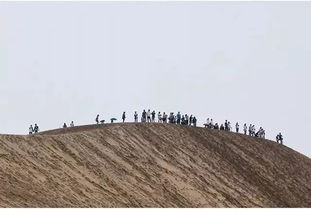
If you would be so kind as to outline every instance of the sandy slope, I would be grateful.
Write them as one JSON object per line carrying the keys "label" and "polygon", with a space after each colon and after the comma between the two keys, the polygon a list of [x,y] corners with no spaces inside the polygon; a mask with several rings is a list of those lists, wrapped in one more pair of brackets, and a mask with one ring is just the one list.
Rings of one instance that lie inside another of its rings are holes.
{"label": "sandy slope", "polygon": [[306,206],[311,208],[311,159],[304,156],[285,146],[281,146],[271,141],[220,131],[167,124],[110,124],[99,126],[95,125],[50,131],[31,136],[0,135],[0,206],[31,207],[148,207],[272,207],[301,207]]}

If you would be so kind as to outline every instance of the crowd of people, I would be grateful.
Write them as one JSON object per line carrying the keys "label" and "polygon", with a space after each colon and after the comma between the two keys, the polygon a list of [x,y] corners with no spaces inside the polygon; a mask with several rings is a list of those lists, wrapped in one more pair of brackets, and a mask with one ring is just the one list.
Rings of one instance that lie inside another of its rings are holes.
{"label": "crowd of people", "polygon": [[[230,131],[232,131],[232,127],[230,121],[225,120],[224,124],[221,124],[219,127],[218,123],[214,123],[213,119],[208,118],[205,124],[203,125],[207,128],[219,130]],[[261,126],[257,132],[256,131],[255,125],[250,124],[248,127],[246,123],[245,123],[243,127],[244,134],[246,135],[247,133],[248,132],[250,136],[252,136],[260,138],[265,138],[265,131]],[[239,133],[240,127],[239,123],[237,122],[235,125],[235,129],[236,133]]]}
{"label": "crowd of people", "polygon": [[[150,109],[148,111],[144,110],[143,111],[141,114],[141,122],[143,123],[147,122],[148,123],[154,122],[161,123],[168,123],[186,125],[193,126],[197,126],[197,120],[195,116],[191,115],[189,116],[188,114],[182,115],[179,111],[176,115],[174,112],[170,112],[169,115],[164,112],[163,113],[159,112],[156,114],[157,113],[153,110],[152,112]],[[137,111],[135,111],[134,114],[134,122],[138,122],[139,118]],[[124,123],[125,121],[125,117],[126,119],[125,112],[124,112],[122,116],[122,119]]]}
{"label": "crowd of people", "polygon": [[[174,124],[187,125],[197,127],[197,119],[195,116],[187,114],[182,114],[178,111],[176,115],[174,112],[170,112],[169,115],[164,112],[162,113],[160,112],[156,113],[156,111],[148,109],[148,111],[144,110],[142,111],[140,121],[143,123],[150,123],[154,122],[161,123],[169,123]],[[229,131],[229,132],[233,131],[231,123],[227,120],[222,124],[214,123],[213,118],[207,118],[206,123],[203,124],[207,128],[219,130]],[[265,139],[265,131],[261,126],[256,133],[255,125],[251,124],[248,127],[246,123],[243,126],[243,131],[244,135],[248,135],[251,136]],[[38,133],[40,129],[36,123],[35,126],[30,125],[29,130],[29,134]],[[276,137],[277,143],[283,144],[283,137],[280,132]],[[106,120],[99,120],[99,115],[98,113],[95,119],[96,124],[104,124]],[[134,113],[134,122],[139,122],[139,116],[136,110]],[[240,126],[238,122],[236,122],[235,127],[235,132],[239,134]],[[126,112],[123,112],[122,117],[123,124],[126,120]],[[74,123],[72,120],[69,127],[74,127]],[[63,123],[63,128],[67,128],[67,123]],[[111,123],[118,119],[115,118],[111,118]]]}

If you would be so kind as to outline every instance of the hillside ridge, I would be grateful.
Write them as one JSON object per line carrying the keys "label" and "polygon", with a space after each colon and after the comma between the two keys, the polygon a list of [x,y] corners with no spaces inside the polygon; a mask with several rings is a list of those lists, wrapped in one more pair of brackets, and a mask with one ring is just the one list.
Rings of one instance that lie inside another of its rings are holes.
{"label": "hillside ridge", "polygon": [[0,207],[6,207],[311,207],[311,159],[283,145],[278,144],[272,141],[224,131],[170,124],[150,123],[116,123],[112,124],[79,126],[71,128],[51,130],[32,135],[0,135]]}

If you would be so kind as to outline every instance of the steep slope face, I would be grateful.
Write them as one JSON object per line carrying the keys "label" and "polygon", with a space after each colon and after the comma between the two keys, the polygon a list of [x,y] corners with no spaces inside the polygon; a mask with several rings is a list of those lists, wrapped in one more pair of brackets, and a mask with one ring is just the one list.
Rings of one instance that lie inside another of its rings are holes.
{"label": "steep slope face", "polygon": [[287,147],[279,145],[271,141],[221,131],[167,124],[110,124],[101,126],[95,125],[50,131],[31,136],[0,135],[0,206],[29,207],[180,207],[296,207],[311,207],[311,160]]}

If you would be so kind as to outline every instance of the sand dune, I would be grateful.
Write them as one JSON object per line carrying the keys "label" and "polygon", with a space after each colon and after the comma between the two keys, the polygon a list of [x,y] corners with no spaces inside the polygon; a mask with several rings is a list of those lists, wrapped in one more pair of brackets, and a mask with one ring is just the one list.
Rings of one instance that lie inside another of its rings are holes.
{"label": "sand dune", "polygon": [[171,124],[139,124],[130,123],[124,124],[93,125],[48,131],[29,136],[9,135],[0,135],[0,207],[7,207],[311,207],[311,159],[285,146],[278,145],[274,142],[242,135],[209,129],[179,126]]}

